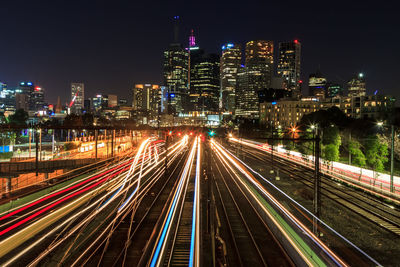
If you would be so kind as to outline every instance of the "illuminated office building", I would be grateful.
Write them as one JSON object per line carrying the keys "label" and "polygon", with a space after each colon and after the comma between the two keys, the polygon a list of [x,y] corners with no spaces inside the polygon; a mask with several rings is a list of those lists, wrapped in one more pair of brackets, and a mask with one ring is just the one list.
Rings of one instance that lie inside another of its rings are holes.
{"label": "illuminated office building", "polygon": [[285,42],[279,43],[279,50],[277,71],[278,75],[284,79],[285,83],[285,89],[291,91],[293,97],[298,98],[301,94],[300,82],[301,83],[300,77],[301,57],[301,43],[297,40],[295,40],[291,42]]}
{"label": "illuminated office building", "polygon": [[161,109],[161,102],[162,94],[160,85],[150,84],[135,84],[133,91],[133,99],[132,106],[134,111],[146,112],[150,117],[155,117],[160,113]]}
{"label": "illuminated office building", "polygon": [[96,96],[92,98],[92,102],[90,106],[94,111],[99,112],[103,110],[104,109],[108,108],[109,104],[108,95],[101,94],[97,94]]}
{"label": "illuminated office building", "polygon": [[0,82],[0,112],[3,112],[5,116],[7,116],[14,113],[16,109],[15,90],[11,89],[7,87],[7,84]]}
{"label": "illuminated office building", "polygon": [[270,87],[273,71],[273,41],[256,40],[254,41],[250,41],[246,43],[245,56],[245,66],[249,72],[256,72],[261,74],[257,79],[257,90],[261,90]]}
{"label": "illuminated office building", "polygon": [[33,90],[30,95],[29,104],[29,110],[33,112],[35,112],[44,111],[46,104],[44,100],[44,90],[43,88],[38,86],[34,86]]}
{"label": "illuminated office building", "polygon": [[113,108],[118,106],[118,96],[116,95],[109,94],[108,97],[108,107]]}
{"label": "illuminated office building", "polygon": [[220,59],[218,55],[214,54],[204,55],[203,53],[199,53],[194,57],[191,56],[190,79],[190,99],[189,112],[195,116],[200,115],[214,114],[218,113],[219,109],[220,87]]}
{"label": "illuminated office building", "polygon": [[246,43],[245,54],[245,64],[246,66],[250,64],[261,64],[266,63],[270,65],[272,68],[273,62],[274,64],[273,55],[273,50],[274,52],[273,45],[273,41],[257,40],[253,40],[255,41],[250,41]]}
{"label": "illuminated office building", "polygon": [[344,89],[342,85],[335,83],[328,82],[326,86],[327,90],[326,89],[327,95],[327,97],[331,98],[332,97],[338,96],[342,96],[344,92]]}
{"label": "illuminated office building", "polygon": [[169,45],[168,49],[164,51],[163,58],[163,72],[164,86],[166,86],[168,90],[168,97],[165,112],[171,114],[176,114],[184,112],[187,107],[189,95],[188,88],[188,69],[189,53],[179,42],[178,38],[179,22],[179,16],[174,16],[174,42]]}
{"label": "illuminated office building", "polygon": [[72,113],[80,113],[83,111],[84,107],[84,84],[82,83],[71,83],[71,100],[69,106],[69,108]]}
{"label": "illuminated office building", "polygon": [[19,86],[16,88],[15,93],[16,105],[16,109],[24,109],[27,113],[31,110],[33,110],[33,106],[34,106],[31,100],[31,98],[35,89],[34,83],[30,82],[20,82]]}
{"label": "illuminated office building", "polygon": [[220,106],[223,112],[227,112],[233,115],[235,108],[235,95],[237,84],[237,77],[238,71],[241,65],[241,60],[242,56],[241,47],[239,44],[227,43],[222,46],[222,54],[220,62],[220,66],[221,96],[220,94],[221,99]]}
{"label": "illuminated office building", "polygon": [[265,73],[252,67],[246,67],[239,68],[237,79],[236,104],[235,116],[245,118],[258,118],[259,114],[259,107],[258,92],[265,87]]}
{"label": "illuminated office building", "polygon": [[323,99],[327,96],[326,91],[327,79],[321,75],[320,71],[318,71],[314,74],[310,74],[309,77],[309,85],[308,83],[309,91],[309,95],[318,97],[319,99]]}
{"label": "illuminated office building", "polygon": [[358,76],[357,76],[349,81],[347,85],[348,85],[348,96],[365,96],[366,94],[366,84],[363,73],[359,73]]}

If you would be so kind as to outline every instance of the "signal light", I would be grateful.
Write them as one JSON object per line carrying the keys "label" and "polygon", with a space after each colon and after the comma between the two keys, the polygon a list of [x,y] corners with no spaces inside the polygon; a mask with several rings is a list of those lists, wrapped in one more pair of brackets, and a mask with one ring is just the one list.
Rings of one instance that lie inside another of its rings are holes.
{"label": "signal light", "polygon": [[172,135],[172,131],[169,131],[168,134],[170,137]]}
{"label": "signal light", "polygon": [[189,135],[192,136],[193,134],[193,132],[190,132]]}
{"label": "signal light", "polygon": [[178,132],[178,136],[181,136],[181,134],[182,133]]}
{"label": "signal light", "polygon": [[212,137],[215,135],[215,131],[211,130],[210,132],[209,130],[209,136]]}

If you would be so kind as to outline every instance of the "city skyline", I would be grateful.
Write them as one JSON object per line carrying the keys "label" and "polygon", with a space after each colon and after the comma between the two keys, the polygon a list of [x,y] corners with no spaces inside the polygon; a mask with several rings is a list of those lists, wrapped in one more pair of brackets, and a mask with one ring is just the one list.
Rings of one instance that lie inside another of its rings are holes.
{"label": "city skyline", "polygon": [[[245,5],[242,10],[232,6],[231,14],[225,10],[210,12],[207,21],[204,16],[207,10],[202,7],[196,13],[188,7],[173,8],[161,3],[154,8],[154,12],[161,15],[151,23],[131,28],[132,34],[127,35],[127,27],[132,25],[128,20],[128,14],[136,5],[114,5],[110,12],[106,14],[105,7],[100,5],[92,8],[90,4],[64,4],[59,18],[53,17],[61,8],[50,4],[40,10],[33,4],[29,3],[22,8],[12,3],[7,3],[4,30],[6,41],[0,44],[1,51],[6,51],[0,64],[0,80],[12,87],[23,81],[30,80],[42,86],[46,91],[46,100],[55,104],[59,95],[64,103],[69,102],[69,93],[70,83],[78,81],[85,83],[86,96],[92,96],[98,93],[112,93],[124,98],[130,95],[130,91],[136,82],[162,84],[162,53],[174,39],[172,17],[180,14],[181,22],[179,41],[186,43],[190,28],[194,28],[197,41],[207,52],[221,54],[221,46],[228,42],[238,43],[244,46],[247,41],[259,39],[273,40],[276,48],[280,42],[298,39],[302,44],[302,63],[301,79],[307,82],[309,74],[313,73],[318,69],[330,80],[346,85],[349,80],[359,72],[363,72],[367,83],[367,92],[372,93],[377,90],[381,93],[393,95],[398,98],[400,93],[396,91],[395,71],[397,50],[387,48],[388,44],[385,32],[395,28],[395,24],[390,23],[391,16],[381,16],[379,10],[385,10],[386,14],[392,12],[384,7],[374,7],[364,3],[361,8],[355,4],[348,4],[345,11],[339,7],[333,7],[319,23],[314,23],[308,16],[297,17],[295,8],[321,19],[321,15],[307,11],[311,4],[294,4],[287,14],[287,21],[266,28],[266,24],[276,21],[283,11],[279,5],[270,6],[277,11],[269,15],[264,23],[254,23],[262,21],[259,10],[253,10],[254,14],[244,21],[229,20],[235,15],[246,14],[252,5]],[[29,24],[14,21],[13,15],[35,13],[35,19]],[[35,42],[22,44],[18,41],[16,34],[24,31],[26,38],[34,37]],[[67,13],[76,7],[80,7],[73,16],[75,22],[61,21],[67,17]],[[46,25],[46,17],[51,16],[55,21],[54,25]],[[341,20],[332,24],[329,19],[341,14]],[[374,16],[367,21],[366,17],[374,12]],[[223,20],[231,21],[231,24],[221,24]],[[150,6],[141,4],[144,9],[150,10]],[[69,43],[67,38],[74,38],[75,42]],[[102,22],[103,16],[107,14],[108,18]],[[303,84],[303,94],[308,92]],[[288,25],[299,20],[299,24]],[[399,36],[392,39],[394,44]],[[261,7],[266,5],[262,3],[257,4]]]}

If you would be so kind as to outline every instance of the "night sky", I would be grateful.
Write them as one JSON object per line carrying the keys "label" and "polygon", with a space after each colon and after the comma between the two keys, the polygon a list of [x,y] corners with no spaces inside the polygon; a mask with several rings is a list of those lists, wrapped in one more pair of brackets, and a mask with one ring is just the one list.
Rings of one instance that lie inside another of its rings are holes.
{"label": "night sky", "polygon": [[384,1],[362,2],[347,1],[343,2],[335,1],[328,7],[324,1],[313,2],[305,1],[292,2],[288,1],[189,1],[106,1],[9,1],[1,2],[0,43],[0,81],[7,83],[9,87],[15,87],[19,81],[34,81],[45,89],[47,102],[55,103],[59,95],[63,103],[69,101],[70,82],[81,81],[85,83],[85,98],[91,97],[97,93],[117,94],[121,97],[130,97],[130,90],[134,83],[160,83],[162,79],[162,53],[173,40],[172,16],[179,15],[181,19],[180,38],[186,44],[189,31],[193,27],[199,45],[208,52],[219,53],[223,43],[230,41],[244,43],[250,40],[262,39],[274,41],[277,49],[278,42],[298,39],[302,44],[302,79],[307,82],[309,74],[315,72],[318,66],[327,79],[343,83],[359,72],[365,73],[368,94],[377,90],[381,93],[392,94],[400,100],[399,80],[400,70],[400,23],[396,8]]}

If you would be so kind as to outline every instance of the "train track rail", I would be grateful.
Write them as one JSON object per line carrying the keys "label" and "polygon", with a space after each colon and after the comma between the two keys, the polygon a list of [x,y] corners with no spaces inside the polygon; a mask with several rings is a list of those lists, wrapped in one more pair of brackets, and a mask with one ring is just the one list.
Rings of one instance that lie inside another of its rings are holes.
{"label": "train track rail", "polygon": [[[321,174],[322,179],[321,180],[321,194],[326,197],[345,207],[355,213],[361,216],[385,229],[397,235],[400,235],[400,213],[395,206],[391,206],[384,202],[370,196],[360,191],[355,190],[350,187],[346,187],[346,191],[342,189],[345,187],[341,184],[336,182],[329,177]],[[310,188],[313,188],[314,178],[313,170],[284,159],[274,156],[274,166],[279,168],[283,172],[293,178]],[[273,164],[269,153],[250,148],[246,148],[242,147],[242,149],[247,155],[249,157],[264,163]]]}
{"label": "train track rail", "polygon": [[[174,162],[169,162],[168,167],[170,169],[168,177],[160,179],[150,188],[146,192],[140,202],[133,221],[132,226],[130,226],[132,219],[130,213],[117,224],[108,245],[108,249],[104,250],[104,255],[99,251],[88,261],[88,265],[119,266],[138,266],[142,258],[142,253],[148,245],[155,227],[160,218],[160,215],[170,201],[171,197],[171,193],[177,185],[177,177],[181,171],[181,167],[187,153],[183,151]],[[123,240],[130,240],[127,242],[120,242]]]}
{"label": "train track rail", "polygon": [[213,156],[213,165],[216,169],[212,176],[213,181],[216,191],[215,197],[216,201],[217,209],[221,222],[222,227],[228,228],[226,232],[229,236],[224,237],[231,245],[232,249],[227,254],[227,261],[229,266],[289,266],[293,264],[289,257],[270,231],[268,227],[263,221],[253,205],[246,196],[228,168],[220,161]]}

